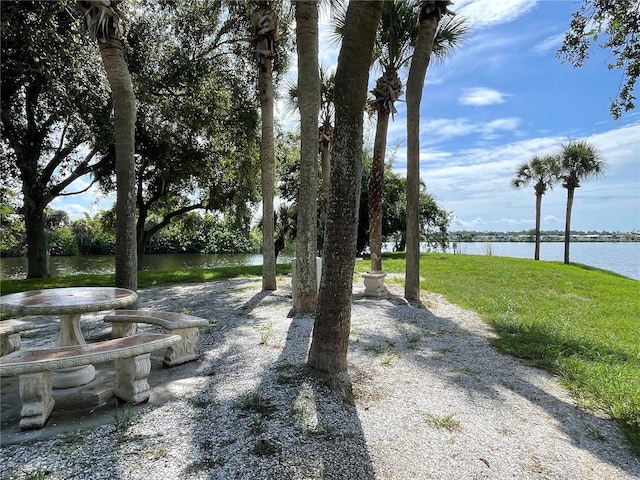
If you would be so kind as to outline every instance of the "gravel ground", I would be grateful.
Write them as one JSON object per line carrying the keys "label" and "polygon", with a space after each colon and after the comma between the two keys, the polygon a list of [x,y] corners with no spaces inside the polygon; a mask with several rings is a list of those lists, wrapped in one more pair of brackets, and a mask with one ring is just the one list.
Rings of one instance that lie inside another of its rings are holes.
{"label": "gravel ground", "polygon": [[[349,369],[352,389],[335,390],[328,386],[338,378],[317,378],[304,365],[314,322],[311,316],[287,317],[291,309],[290,278],[280,277],[276,292],[261,292],[260,280],[256,278],[152,288],[140,291],[140,307],[182,311],[209,319],[211,326],[200,333],[201,360],[170,370],[186,372],[186,377],[163,386],[169,390],[179,382],[179,395],[131,409],[119,408],[105,424],[1,446],[0,463],[2,479],[402,479],[550,479],[611,480],[640,478],[640,459],[625,444],[614,423],[597,413],[579,409],[555,377],[495,351],[489,342],[494,334],[475,314],[451,304],[436,294],[421,293],[426,309],[410,307],[402,298],[402,288],[392,284],[387,298],[365,299],[361,279],[354,284]],[[109,333],[98,316],[92,321],[82,322],[86,337]],[[32,348],[56,336],[40,334],[25,337],[24,348]]]}

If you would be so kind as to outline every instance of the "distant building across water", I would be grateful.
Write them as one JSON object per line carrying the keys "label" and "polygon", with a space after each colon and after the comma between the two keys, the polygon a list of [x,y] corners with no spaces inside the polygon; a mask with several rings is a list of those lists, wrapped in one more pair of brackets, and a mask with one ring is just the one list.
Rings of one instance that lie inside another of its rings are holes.
{"label": "distant building across water", "polygon": [[[493,232],[489,233],[483,232],[455,231],[448,234],[450,242],[535,242],[535,233],[511,232]],[[633,232],[597,233],[591,233],[577,232],[570,235],[571,242],[640,242],[640,232],[634,230]],[[542,242],[564,242],[564,233],[558,232],[541,232],[540,238]]]}

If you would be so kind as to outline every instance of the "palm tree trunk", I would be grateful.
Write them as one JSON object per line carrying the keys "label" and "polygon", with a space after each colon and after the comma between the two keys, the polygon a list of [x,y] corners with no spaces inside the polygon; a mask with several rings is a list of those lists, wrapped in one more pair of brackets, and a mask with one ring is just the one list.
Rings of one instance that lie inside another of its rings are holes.
{"label": "palm tree trunk", "polygon": [[340,373],[347,371],[347,353],[350,325],[352,287],[357,235],[358,209],[362,171],[363,111],[366,100],[370,63],[376,29],[381,15],[382,0],[350,2],[346,15],[342,45],[339,56],[335,82],[335,101],[336,123],[330,185],[330,198],[325,235],[321,286],[308,362],[309,366],[324,372]]}
{"label": "palm tree trunk", "polygon": [[410,301],[420,301],[420,250],[419,203],[420,175],[420,147],[419,143],[420,125],[420,107],[423,87],[433,47],[438,22],[437,18],[427,18],[420,21],[419,32],[408,76],[406,93],[407,105],[407,183],[406,190],[407,204],[405,298]]}
{"label": "palm tree trunk", "polygon": [[260,65],[259,80],[258,78],[261,107],[262,135],[260,151],[262,197],[263,203],[263,261],[262,284],[263,290],[276,290],[276,263],[274,237],[274,199],[275,177],[274,137],[273,132],[274,125],[273,114],[273,98],[272,59],[268,58]]}
{"label": "palm tree trunk", "polygon": [[296,287],[294,309],[300,313],[313,313],[317,305],[316,257],[317,249],[317,174],[318,152],[318,119],[320,104],[320,82],[318,72],[318,14],[317,1],[299,0],[295,2],[296,30],[298,57],[298,102],[301,120],[301,140],[300,183],[298,197],[297,233],[296,242]]}
{"label": "palm tree trunk", "polygon": [[100,50],[107,77],[112,91],[114,114],[114,125],[116,148],[116,181],[117,185],[116,216],[115,286],[133,290],[137,290],[137,262],[135,164],[134,156],[136,109],[134,92],[130,74],[124,56],[120,39],[110,39],[105,43],[99,42]]}
{"label": "palm tree trunk", "polygon": [[540,260],[540,241],[541,219],[541,210],[542,194],[536,194],[536,215],[535,238],[535,245],[534,260]]}
{"label": "palm tree trunk", "polygon": [[322,187],[322,194],[321,217],[323,226],[326,222],[329,199],[330,179],[331,151],[331,143],[323,140],[321,143],[321,149],[320,153],[321,159]]}
{"label": "palm tree trunk", "polygon": [[371,272],[382,271],[382,262],[381,258],[382,242],[382,207],[384,184],[384,162],[386,147],[387,134],[390,114],[388,110],[384,109],[379,109],[371,170],[368,188],[369,226],[369,241],[371,257]]}
{"label": "palm tree trunk", "polygon": [[570,233],[571,229],[570,225],[572,208],[575,190],[572,188],[567,188],[567,200],[566,211],[565,228],[564,251],[564,264],[570,264]]}

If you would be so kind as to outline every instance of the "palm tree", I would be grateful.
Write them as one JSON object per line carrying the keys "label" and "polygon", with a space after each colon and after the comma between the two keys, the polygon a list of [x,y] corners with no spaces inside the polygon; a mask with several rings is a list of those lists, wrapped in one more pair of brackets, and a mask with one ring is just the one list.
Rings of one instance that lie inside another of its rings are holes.
{"label": "palm tree", "polygon": [[449,0],[421,0],[418,5],[419,9],[419,31],[414,50],[407,81],[407,231],[405,287],[405,298],[410,301],[420,301],[420,275],[419,271],[420,251],[419,203],[420,181],[419,154],[420,106],[424,81],[434,47],[434,41],[440,19],[445,15],[452,14],[447,7],[453,3]]}
{"label": "palm tree", "polygon": [[[320,212],[322,223],[326,222],[326,214],[328,206],[330,175],[330,167],[331,145],[333,133],[334,117],[334,111],[333,96],[335,80],[335,72],[329,72],[328,69],[320,65],[319,70],[320,92],[320,100],[318,134],[318,148],[320,153],[321,163],[321,174],[322,178],[321,185],[322,192],[320,206]],[[292,112],[299,108],[298,101],[298,85],[290,85],[288,89],[288,94],[287,111]]]}
{"label": "palm tree", "polygon": [[320,102],[319,125],[319,148],[321,160],[322,184],[321,220],[323,225],[326,223],[326,214],[328,209],[330,182],[331,144],[333,136],[334,116],[335,114],[333,97],[334,99],[335,72],[329,73],[327,69],[320,66]]}
{"label": "palm tree", "polygon": [[593,145],[586,141],[572,141],[562,145],[559,156],[560,168],[559,178],[563,181],[562,186],[567,189],[567,198],[565,228],[564,259],[564,264],[569,264],[570,260],[569,256],[570,250],[570,229],[571,215],[574,197],[575,189],[580,187],[580,182],[592,178],[600,178],[604,176],[606,168],[605,164],[601,157],[599,150]]}
{"label": "palm tree", "polygon": [[274,203],[275,177],[274,124],[273,110],[274,106],[273,79],[272,73],[276,44],[279,39],[277,16],[270,8],[268,1],[264,3],[252,12],[250,18],[255,33],[251,43],[254,48],[253,52],[257,58],[259,70],[258,85],[261,107],[261,120],[262,136],[260,149],[263,214],[263,262],[262,285],[263,290],[276,290],[276,260],[274,242]]}
{"label": "palm tree", "polygon": [[116,150],[116,180],[117,184],[116,217],[115,286],[136,290],[137,286],[136,200],[135,191],[135,166],[134,155],[136,112],[135,97],[130,73],[124,55],[120,34],[120,20],[123,16],[117,7],[123,0],[85,0],[77,2],[84,15],[85,26],[93,38],[97,39],[103,63],[112,92],[114,115],[114,126]]}
{"label": "palm tree", "polygon": [[536,215],[535,238],[535,247],[534,260],[540,260],[540,231],[541,209],[542,196],[546,193],[547,190],[551,190],[557,180],[559,172],[559,165],[556,157],[552,155],[546,155],[542,156],[535,156],[528,162],[524,162],[519,166],[511,183],[514,188],[519,188],[535,181],[534,189],[536,197]]}
{"label": "palm tree", "polygon": [[[400,98],[402,91],[402,84],[398,73],[411,58],[413,52],[412,48],[417,38],[418,32],[417,20],[414,12],[413,3],[406,0],[395,0],[391,2],[385,2],[380,25],[377,32],[374,54],[378,64],[384,72],[377,82],[375,89],[371,92],[375,98],[369,102],[370,108],[378,114],[372,164],[368,187],[369,217],[369,242],[371,254],[371,271],[382,271],[381,253],[382,245],[382,210],[384,167],[389,116],[397,112],[393,103]],[[438,25],[432,55],[441,60],[447,57],[467,38],[468,24],[464,16],[452,20],[443,22]]]}
{"label": "palm tree", "polygon": [[294,309],[300,313],[313,313],[317,305],[316,265],[317,243],[317,171],[318,149],[318,118],[320,105],[320,83],[318,72],[318,0],[295,0],[296,34],[298,58],[298,97],[297,102],[301,119],[300,156],[300,183],[297,201],[298,216],[297,220],[296,259],[296,277],[294,297]]}
{"label": "palm tree", "polygon": [[293,242],[297,237],[297,218],[298,214],[296,205],[289,205],[284,203],[279,206],[278,210],[275,214],[275,224],[274,229],[276,257],[286,248],[287,242]]}
{"label": "palm tree", "polygon": [[347,371],[347,351],[349,340],[352,288],[358,221],[358,200],[362,171],[363,121],[363,107],[366,101],[370,62],[376,30],[382,10],[382,0],[350,1],[347,10],[343,40],[338,59],[335,86],[335,104],[336,120],[331,172],[329,208],[325,233],[322,278],[308,362],[311,367],[324,372],[341,373]]}
{"label": "palm tree", "polygon": [[377,114],[377,120],[372,163],[368,187],[369,221],[369,243],[371,255],[371,272],[382,272],[381,252],[382,248],[382,209],[384,166],[389,117],[397,112],[394,104],[402,95],[402,84],[398,72],[410,58],[412,45],[415,41],[418,31],[412,4],[406,0],[395,0],[388,2],[384,2],[380,25],[378,27],[374,49],[374,55],[383,72],[376,82],[376,87],[371,92],[375,98],[369,102],[369,108]]}

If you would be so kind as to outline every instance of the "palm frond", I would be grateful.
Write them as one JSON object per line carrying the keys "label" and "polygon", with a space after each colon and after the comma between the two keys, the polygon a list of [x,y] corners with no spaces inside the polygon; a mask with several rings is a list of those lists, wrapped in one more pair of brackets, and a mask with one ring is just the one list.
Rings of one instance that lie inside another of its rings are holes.
{"label": "palm frond", "polygon": [[416,12],[410,0],[394,0],[384,2],[381,20],[376,35],[374,47],[374,61],[384,70],[391,67],[398,71],[411,57],[413,48],[418,34],[418,24]]}
{"label": "palm frond", "polygon": [[439,23],[434,40],[432,56],[438,61],[443,61],[451,57],[455,50],[461,47],[468,39],[470,26],[467,18],[461,15],[457,15],[454,17],[448,16]]}
{"label": "palm frond", "polygon": [[120,26],[120,19],[124,20],[124,15],[119,11],[118,6],[124,0],[82,0],[77,2],[79,9],[83,15],[83,20],[84,26],[92,38],[104,43],[113,38],[117,38],[121,35]]}

